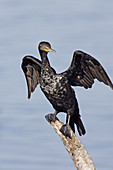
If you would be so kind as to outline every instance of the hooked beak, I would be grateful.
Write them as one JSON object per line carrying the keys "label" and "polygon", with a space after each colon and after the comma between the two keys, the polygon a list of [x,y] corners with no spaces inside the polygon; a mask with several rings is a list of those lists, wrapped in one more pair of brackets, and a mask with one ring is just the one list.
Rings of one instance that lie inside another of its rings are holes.
{"label": "hooked beak", "polygon": [[45,47],[44,50],[46,52],[52,52],[56,53],[56,51],[55,50],[48,47]]}
{"label": "hooked beak", "polygon": [[50,49],[49,47],[48,52],[52,52],[56,53],[57,52],[53,49]]}

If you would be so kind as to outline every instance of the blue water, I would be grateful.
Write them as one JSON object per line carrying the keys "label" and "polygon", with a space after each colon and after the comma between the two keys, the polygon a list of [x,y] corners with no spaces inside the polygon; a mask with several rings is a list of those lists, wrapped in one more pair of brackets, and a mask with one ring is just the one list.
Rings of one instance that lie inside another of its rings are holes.
{"label": "blue water", "polygon": [[[112,80],[113,80],[113,1],[89,1],[91,0],[79,1],[74,0],[66,1],[41,0],[35,1],[26,0],[20,1],[10,0],[0,0],[0,71],[1,75],[0,88],[0,164],[0,170],[50,170],[75,169],[74,165],[58,136],[57,135],[44,118],[45,115],[54,111],[52,107],[42,93],[38,86],[30,101],[27,98],[27,90],[23,73],[20,68],[21,60],[25,54],[31,54],[35,56],[40,56],[37,52],[37,45],[40,41],[45,40],[49,41],[57,52],[56,54],[50,54],[51,65],[59,72],[63,71],[69,67],[74,50],[80,49],[94,56],[102,63]],[[81,114],[88,133],[83,137],[79,137],[93,160],[95,165],[98,170],[113,170],[113,94],[111,89],[102,83],[96,82],[92,89],[86,90],[79,87],[74,88],[79,102]],[[60,119],[65,120],[64,114],[61,114]]]}

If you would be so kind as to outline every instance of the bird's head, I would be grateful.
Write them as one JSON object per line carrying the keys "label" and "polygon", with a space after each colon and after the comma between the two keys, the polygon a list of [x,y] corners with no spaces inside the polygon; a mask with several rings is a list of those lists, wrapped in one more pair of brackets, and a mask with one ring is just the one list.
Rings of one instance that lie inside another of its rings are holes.
{"label": "bird's head", "polygon": [[56,52],[56,51],[52,49],[50,43],[48,42],[42,41],[44,42],[40,42],[38,48],[40,52],[47,52],[45,53],[52,52]]}

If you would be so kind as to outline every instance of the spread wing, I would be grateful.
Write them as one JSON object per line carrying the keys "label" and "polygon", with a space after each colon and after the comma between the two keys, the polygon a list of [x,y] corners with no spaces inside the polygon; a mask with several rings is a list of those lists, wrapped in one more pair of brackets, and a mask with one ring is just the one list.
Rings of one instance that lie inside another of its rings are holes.
{"label": "spread wing", "polygon": [[34,91],[36,87],[39,83],[40,74],[41,70],[42,62],[39,60],[31,56],[25,56],[22,61],[22,62],[21,66],[26,78],[28,90],[28,98],[32,97],[31,96],[31,93],[34,92]]}
{"label": "spread wing", "polygon": [[71,64],[69,68],[64,74],[66,74],[67,78],[68,78],[69,82],[72,86],[82,86],[87,89],[87,88],[91,88],[94,82],[94,79],[98,79],[97,80],[104,83],[109,86],[113,89],[113,85],[111,81],[106,72],[100,63],[93,57],[81,51],[75,51],[73,55],[72,63]]}

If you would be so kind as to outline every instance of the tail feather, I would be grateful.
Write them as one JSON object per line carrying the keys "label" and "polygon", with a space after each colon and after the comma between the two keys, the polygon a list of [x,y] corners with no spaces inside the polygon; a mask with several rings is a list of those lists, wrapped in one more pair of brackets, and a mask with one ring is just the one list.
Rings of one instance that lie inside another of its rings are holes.
{"label": "tail feather", "polygon": [[[84,135],[86,132],[86,131],[82,122],[80,118],[80,117],[75,118],[77,117],[74,115],[72,117],[71,115],[69,126],[70,124],[70,126],[74,133],[75,133],[75,129],[74,124],[76,124],[78,132],[80,136]],[[67,120],[66,121],[68,120],[68,114],[67,116]]]}
{"label": "tail feather", "polygon": [[77,129],[79,133],[80,136],[84,135],[86,132],[86,131],[82,122],[80,118],[78,118],[78,120],[76,124],[77,125]]}

